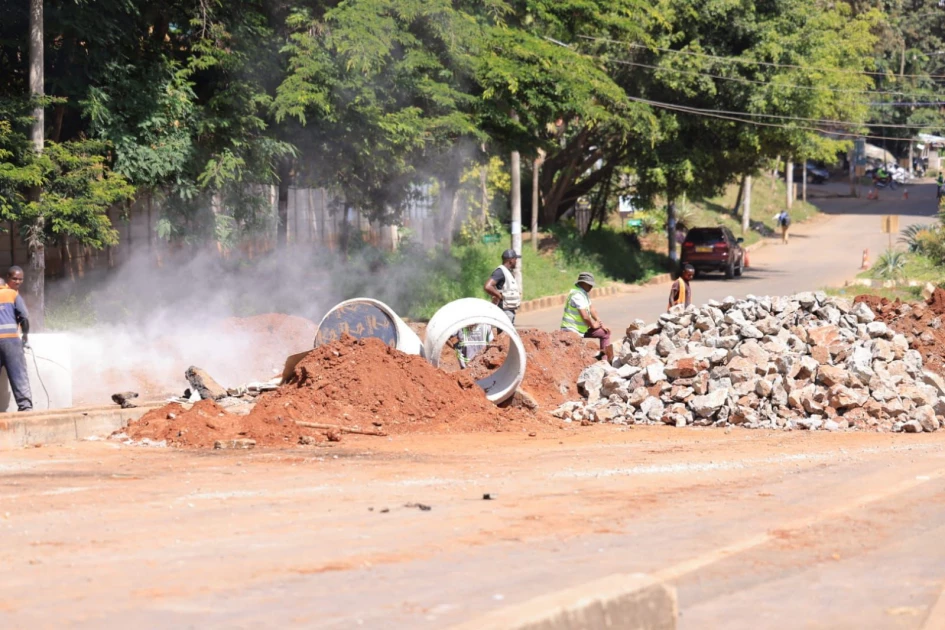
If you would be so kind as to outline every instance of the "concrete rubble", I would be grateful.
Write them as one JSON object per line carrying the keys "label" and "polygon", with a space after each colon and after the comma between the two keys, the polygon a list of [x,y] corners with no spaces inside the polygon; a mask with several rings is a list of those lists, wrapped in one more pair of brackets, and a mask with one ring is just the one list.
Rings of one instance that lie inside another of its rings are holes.
{"label": "concrete rubble", "polygon": [[755,297],[710,302],[701,308],[676,306],[652,324],[637,320],[629,327],[612,366],[602,361],[586,368],[576,383],[585,400],[564,403],[552,414],[570,422],[602,422],[620,424],[667,424],[677,426],[740,426],[750,428],[835,431],[847,429],[912,432],[936,432],[945,420],[945,378],[923,369],[922,355],[911,348],[907,339],[876,319],[868,305],[830,297],[822,292],[808,292],[789,297]]}

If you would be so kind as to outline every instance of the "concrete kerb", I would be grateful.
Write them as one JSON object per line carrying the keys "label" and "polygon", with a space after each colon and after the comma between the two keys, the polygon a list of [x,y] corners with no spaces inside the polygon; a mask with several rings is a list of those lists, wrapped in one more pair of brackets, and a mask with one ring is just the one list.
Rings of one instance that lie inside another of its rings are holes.
{"label": "concrete kerb", "polygon": [[138,419],[148,411],[163,405],[164,401],[143,404],[135,408],[125,409],[116,406],[104,407],[75,408],[58,410],[0,414],[0,450],[26,447],[42,444],[58,444],[78,441],[95,436],[106,436],[117,430],[125,427],[130,421]]}
{"label": "concrete kerb", "polygon": [[618,628],[622,630],[676,630],[678,611],[675,590],[643,574],[611,576],[574,587],[537,597],[516,605],[511,605],[453,627],[452,630],[601,630]]}

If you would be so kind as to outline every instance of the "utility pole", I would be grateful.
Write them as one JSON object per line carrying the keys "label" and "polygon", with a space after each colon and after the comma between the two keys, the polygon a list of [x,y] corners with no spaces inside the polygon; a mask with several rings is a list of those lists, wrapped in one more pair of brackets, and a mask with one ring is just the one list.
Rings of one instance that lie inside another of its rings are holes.
{"label": "utility pole", "polygon": [[[520,255],[522,251],[521,174],[520,155],[519,151],[512,151],[511,156],[511,245],[513,250]],[[523,290],[522,279],[522,261],[518,260],[514,274],[515,279],[519,286],[520,290]]]}
{"label": "utility pole", "polygon": [[[43,154],[44,145],[44,109],[41,101],[44,95],[44,11],[43,0],[30,0],[29,17],[29,83],[30,95],[36,102],[33,112],[33,120],[30,137],[37,155]],[[45,305],[44,300],[45,274],[44,218],[41,213],[34,223],[27,228],[27,242],[29,254],[27,271],[25,279],[25,294],[31,298],[30,308],[33,314],[31,321],[35,330],[43,331],[45,318]],[[34,187],[30,192],[30,202],[40,203],[42,192],[41,187]]]}
{"label": "utility pole", "polygon": [[854,148],[851,148],[849,152],[849,171],[850,193],[851,197],[857,197],[857,193],[855,179],[855,170],[856,152]]}
{"label": "utility pole", "polygon": [[806,204],[807,200],[807,192],[808,178],[807,163],[805,159],[802,163],[802,199]]}
{"label": "utility pole", "polygon": [[676,272],[678,267],[677,262],[678,258],[676,248],[676,239],[675,235],[676,221],[676,214],[675,199],[670,199],[667,208],[667,225],[668,247],[668,253],[671,263],[671,272]]}
{"label": "utility pole", "polygon": [[751,175],[747,175],[745,178],[742,206],[742,226],[741,228],[743,236],[747,235],[750,227],[750,217],[751,191],[752,179]]}
{"label": "utility pole", "polygon": [[540,197],[539,194],[539,181],[540,169],[544,160],[545,152],[539,148],[537,156],[533,162],[531,219],[531,235],[532,247],[534,251],[538,252],[538,217]]}

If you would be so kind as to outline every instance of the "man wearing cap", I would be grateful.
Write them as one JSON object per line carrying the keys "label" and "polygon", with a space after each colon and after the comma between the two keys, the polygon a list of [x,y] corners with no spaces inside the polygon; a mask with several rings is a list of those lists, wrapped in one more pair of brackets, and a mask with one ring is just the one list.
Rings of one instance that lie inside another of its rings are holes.
{"label": "man wearing cap", "polygon": [[596,284],[593,275],[588,272],[583,272],[578,275],[575,288],[570,291],[565,306],[560,328],[574,332],[586,338],[594,338],[599,340],[601,352],[600,358],[606,355],[609,363],[613,363],[614,353],[610,338],[610,329],[602,323],[591,303],[589,292]]}
{"label": "man wearing cap", "polygon": [[502,258],[502,264],[496,268],[484,286],[485,292],[491,296],[492,302],[501,308],[514,325],[516,311],[520,307],[522,294],[513,273],[521,256],[512,249],[503,251]]}
{"label": "man wearing cap", "polygon": [[[30,411],[32,407],[32,399],[25,352],[28,347],[29,321],[26,306],[18,291],[23,281],[23,270],[16,265],[9,269],[5,282],[0,288],[0,368],[6,368],[11,389],[19,411]],[[22,339],[18,332],[22,329]]]}

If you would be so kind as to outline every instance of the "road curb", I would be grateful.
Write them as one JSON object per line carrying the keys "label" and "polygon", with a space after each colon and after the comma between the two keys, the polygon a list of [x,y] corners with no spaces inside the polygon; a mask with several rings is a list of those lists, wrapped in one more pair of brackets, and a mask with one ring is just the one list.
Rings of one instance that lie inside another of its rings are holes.
{"label": "road curb", "polygon": [[622,630],[674,630],[677,626],[678,609],[675,589],[665,585],[644,574],[618,574],[556,592],[537,597],[519,604],[506,607],[456,626],[451,630],[593,630],[618,627]]}
{"label": "road curb", "polygon": [[76,408],[51,411],[38,411],[0,415],[0,450],[20,448],[42,444],[58,444],[77,441],[94,436],[104,436],[126,426],[130,421],[138,419],[148,411],[166,403],[156,402],[129,409],[117,407]]}
{"label": "road curb", "polygon": [[928,614],[920,630],[939,630],[945,627],[945,587],[944,585],[936,601],[932,605]]}

